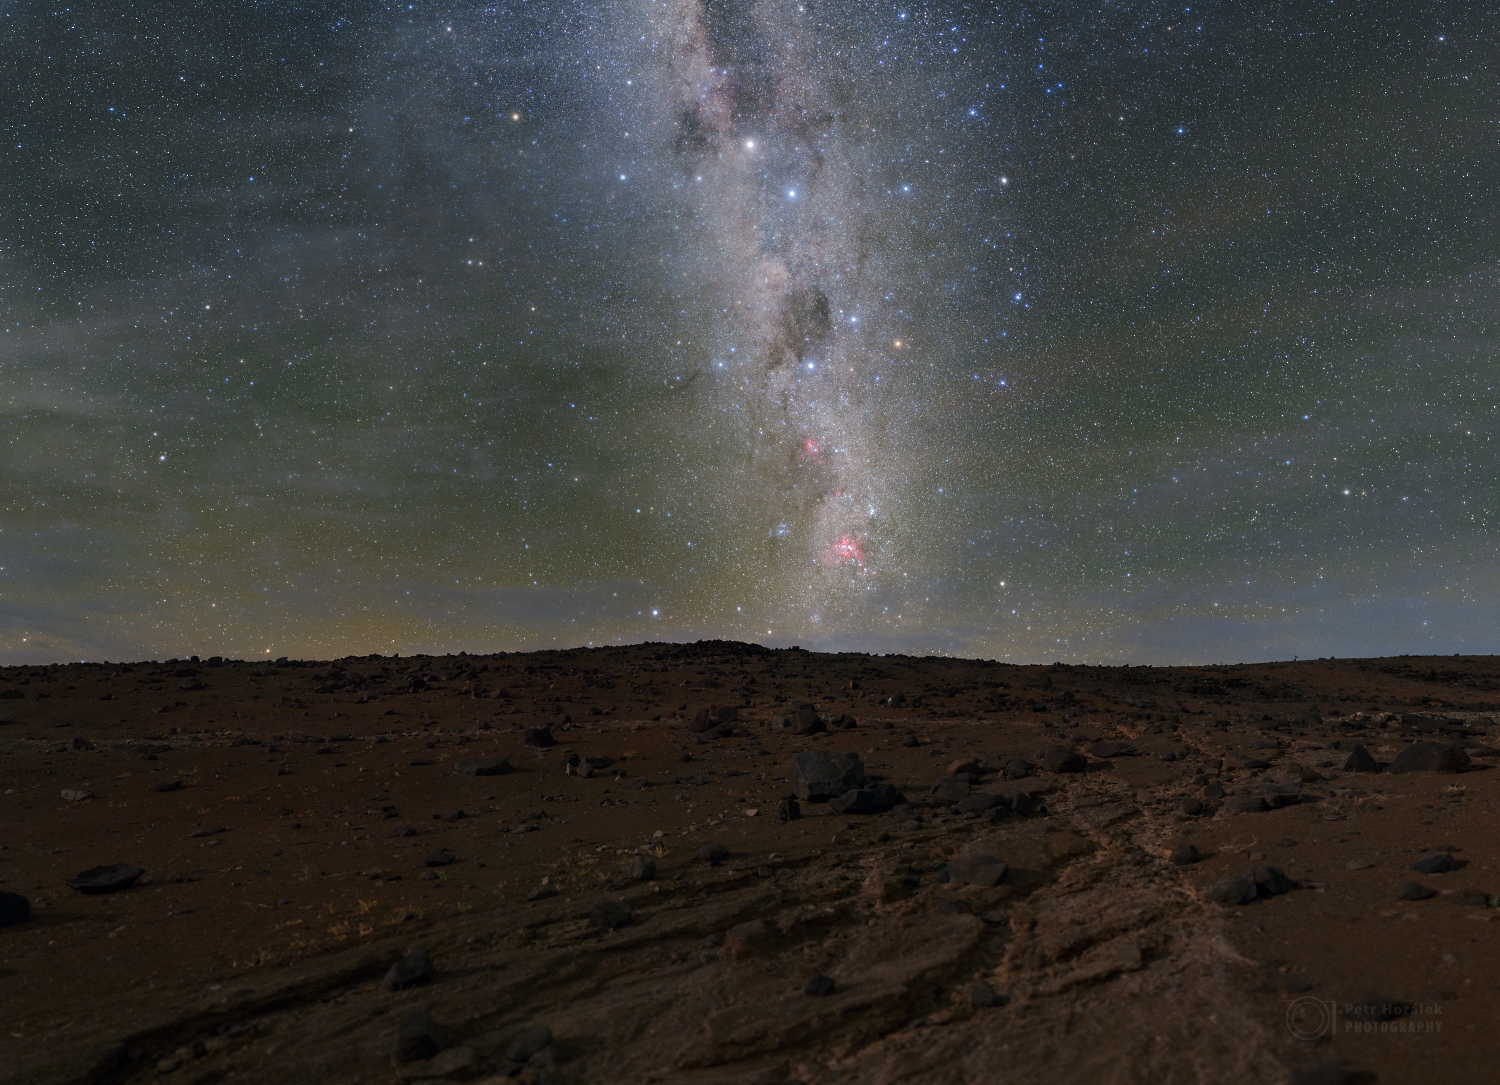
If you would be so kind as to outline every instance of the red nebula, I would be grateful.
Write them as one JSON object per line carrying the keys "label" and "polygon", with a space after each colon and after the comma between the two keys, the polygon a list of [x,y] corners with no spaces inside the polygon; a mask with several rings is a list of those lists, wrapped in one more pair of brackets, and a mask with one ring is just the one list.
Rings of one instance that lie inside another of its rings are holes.
{"label": "red nebula", "polygon": [[831,544],[829,552],[830,562],[836,564],[845,564],[852,563],[863,569],[865,562],[865,558],[862,539],[856,536],[842,535]]}
{"label": "red nebula", "polygon": [[804,459],[809,459],[818,464],[823,464],[822,452],[821,447],[817,440],[813,438],[808,438],[804,440],[802,454]]}

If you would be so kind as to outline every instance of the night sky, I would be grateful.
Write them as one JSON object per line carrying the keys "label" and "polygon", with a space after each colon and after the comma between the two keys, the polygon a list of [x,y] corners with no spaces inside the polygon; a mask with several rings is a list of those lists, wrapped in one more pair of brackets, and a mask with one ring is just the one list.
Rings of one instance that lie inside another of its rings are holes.
{"label": "night sky", "polygon": [[456,4],[109,2],[0,9],[0,662],[513,650],[720,637],[821,649],[1099,662],[1180,662],[1496,650],[1500,625],[1496,322],[1500,317],[1498,19],[1473,3],[948,4],[727,0]]}

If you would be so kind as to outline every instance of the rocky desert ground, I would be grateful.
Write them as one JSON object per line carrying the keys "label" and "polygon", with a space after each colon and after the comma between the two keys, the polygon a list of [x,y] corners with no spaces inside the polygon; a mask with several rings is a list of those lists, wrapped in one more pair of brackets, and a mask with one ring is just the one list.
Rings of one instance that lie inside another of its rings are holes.
{"label": "rocky desert ground", "polygon": [[0,672],[0,1074],[6,1083],[381,1083],[453,1081],[763,1085],[862,1083],[1490,1082],[1500,1053],[1500,853],[1493,735],[1500,694],[1496,657],[1340,659],[1197,667],[1016,666],[989,661],[772,650],[748,643],[698,642],[514,654],[254,661],[213,658],[9,668]]}

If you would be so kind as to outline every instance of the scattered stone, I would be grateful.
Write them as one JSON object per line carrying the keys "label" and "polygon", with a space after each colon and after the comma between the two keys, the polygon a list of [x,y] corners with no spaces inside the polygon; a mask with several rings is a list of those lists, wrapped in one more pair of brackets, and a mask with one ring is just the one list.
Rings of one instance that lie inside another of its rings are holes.
{"label": "scattered stone", "polygon": [[795,797],[788,797],[781,800],[778,807],[778,821],[785,822],[801,819],[800,805]]}
{"label": "scattered stone", "polygon": [[1136,750],[1127,743],[1115,741],[1102,741],[1094,744],[1090,749],[1090,753],[1096,758],[1107,759],[1136,755]]}
{"label": "scattered stone", "polygon": [[1007,999],[986,983],[979,983],[971,989],[968,996],[970,1005],[975,1008],[989,1008],[1004,1005]]}
{"label": "scattered stone", "polygon": [[794,717],[794,723],[793,730],[796,735],[807,735],[823,732],[827,730],[826,724],[810,704],[803,704],[798,708]]}
{"label": "scattered stone", "polygon": [[445,849],[441,849],[426,856],[424,860],[424,865],[431,867],[439,867],[449,865],[457,861],[454,854]]}
{"label": "scattered stone", "polygon": [[946,804],[953,804],[961,801],[970,794],[970,785],[966,779],[946,779],[936,784],[931,788],[930,796],[933,801]]}
{"label": "scattered stone", "polygon": [[398,822],[391,827],[391,835],[397,837],[408,837],[417,835],[417,830],[409,824],[404,822]]}
{"label": "scattered stone", "polygon": [[1024,816],[1030,816],[1039,811],[1039,805],[1033,795],[1028,791],[1017,789],[1002,791],[1000,795],[1006,806],[1017,815]]}
{"label": "scattered stone", "polygon": [[109,893],[124,890],[133,885],[144,873],[143,869],[132,864],[125,863],[113,865],[95,867],[83,872],[66,882],[68,886],[82,893],[93,895]]}
{"label": "scattered stone", "polygon": [[1240,873],[1226,875],[1217,880],[1205,893],[1206,899],[1222,904],[1248,904],[1260,898],[1283,894],[1295,887],[1295,883],[1279,867],[1258,865]]}
{"label": "scattered stone", "polygon": [[1363,773],[1374,774],[1380,771],[1379,764],[1363,745],[1355,745],[1343,764],[1342,771],[1352,773]]}
{"label": "scattered stone", "polygon": [[948,775],[953,776],[963,774],[972,776],[980,773],[978,762],[972,759],[960,759],[951,763],[948,768]]}
{"label": "scattered stone", "polygon": [[1397,895],[1398,899],[1410,901],[1425,900],[1439,895],[1438,891],[1424,886],[1417,882],[1408,882],[1403,884]]}
{"label": "scattered stone", "polygon": [[656,861],[653,857],[637,855],[633,860],[628,874],[633,881],[650,881],[656,879],[657,869]]}
{"label": "scattered stone", "polygon": [[1428,742],[1415,744],[1402,751],[1389,766],[1389,771],[1394,774],[1425,772],[1456,773],[1468,767],[1470,760],[1464,749],[1455,745]]}
{"label": "scattered stone", "polygon": [[843,729],[848,730],[857,729],[858,725],[856,718],[848,714],[841,714],[830,721],[830,726],[834,729]]}
{"label": "scattered stone", "polygon": [[1186,815],[1195,817],[1203,814],[1205,808],[1202,800],[1197,798],[1188,797],[1181,800],[1180,807],[1181,812]]}
{"label": "scattered stone", "polygon": [[729,857],[729,849],[721,843],[709,843],[700,847],[697,852],[697,860],[707,862],[721,862]]}
{"label": "scattered stone", "polygon": [[179,779],[154,785],[151,790],[158,793],[165,793],[177,790],[182,787],[182,781]]}
{"label": "scattered stone", "polygon": [[1376,865],[1373,861],[1361,859],[1351,859],[1345,863],[1345,868],[1351,871],[1367,869],[1371,869]]}
{"label": "scattered stone", "polygon": [[1451,903],[1471,907],[1488,907],[1491,902],[1491,897],[1480,889],[1468,888],[1454,892],[1449,898]]}
{"label": "scattered stone", "polygon": [[397,1028],[394,1049],[395,1058],[403,1063],[432,1058],[446,1046],[443,1032],[426,1012],[417,1012],[407,1017]]}
{"label": "scattered stone", "polygon": [[553,1043],[553,1034],[549,1026],[539,1025],[526,1028],[516,1035],[507,1048],[506,1057],[513,1063],[524,1063]]}
{"label": "scattered stone", "polygon": [[745,959],[763,951],[775,943],[776,937],[774,930],[764,920],[754,919],[733,926],[725,932],[721,955],[725,959],[732,962]]}
{"label": "scattered stone", "polygon": [[553,736],[550,727],[525,728],[523,741],[525,745],[535,747],[550,747],[556,744],[556,740]]}
{"label": "scattered stone", "polygon": [[632,916],[630,905],[624,901],[607,899],[599,902],[592,908],[589,919],[590,925],[601,930],[608,931],[629,924]]}
{"label": "scattered stone", "polygon": [[1269,769],[1271,766],[1271,762],[1267,760],[1246,756],[1240,758],[1242,767],[1247,770],[1251,771]]}
{"label": "scattered stone", "polygon": [[834,799],[829,802],[830,809],[841,814],[862,814],[869,815],[886,813],[896,806],[906,802],[906,797],[891,784],[879,784],[872,788],[853,789]]}
{"label": "scattered stone", "polygon": [[227,831],[226,827],[214,827],[212,828],[204,828],[193,831],[189,835],[190,838],[206,838],[214,836]]}
{"label": "scattered stone", "polygon": [[999,884],[1004,880],[1008,870],[1007,864],[995,856],[986,854],[972,854],[959,856],[950,861],[947,868],[947,873],[952,880],[984,887],[992,887]]}
{"label": "scattered stone", "polygon": [[0,891],[0,928],[27,922],[31,917],[30,903],[27,898],[19,894],[7,891]]}
{"label": "scattered stone", "polygon": [[1432,874],[1449,872],[1458,869],[1459,863],[1448,852],[1436,852],[1412,863],[1410,869],[1419,873]]}
{"label": "scattered stone", "polygon": [[538,901],[557,896],[558,894],[556,889],[547,885],[543,885],[531,891],[527,897],[527,901]]}
{"label": "scattered stone", "polygon": [[1043,767],[1048,771],[1056,773],[1074,773],[1084,771],[1087,765],[1087,759],[1085,755],[1069,746],[1058,744],[1047,747],[1043,756]]}
{"label": "scattered stone", "polygon": [[397,991],[434,981],[437,977],[437,972],[429,955],[425,949],[418,948],[413,950],[393,964],[382,981],[382,988],[388,991]]}
{"label": "scattered stone", "polygon": [[470,1080],[478,1076],[481,1068],[479,1056],[472,1046],[462,1045],[442,1051],[423,1066],[406,1071],[403,1075],[409,1080],[426,1082],[448,1080],[461,1082]]}
{"label": "scattered stone", "polygon": [[74,802],[82,801],[92,797],[89,793],[78,789],[65,789],[60,792],[62,798],[67,801]]}
{"label": "scattered stone", "polygon": [[803,991],[806,995],[817,997],[832,995],[837,989],[835,981],[830,977],[823,975],[815,975],[804,984]]}
{"label": "scattered stone", "polygon": [[972,794],[960,801],[955,808],[959,814],[981,814],[997,807],[1003,808],[1003,801],[996,795],[981,792]]}
{"label": "scattered stone", "polygon": [[1166,762],[1174,762],[1177,758],[1176,752],[1171,750],[1165,750],[1156,754],[1157,759]]}
{"label": "scattered stone", "polygon": [[1212,802],[1222,800],[1227,794],[1223,786],[1217,783],[1210,783],[1203,786],[1200,792],[1201,798],[1206,802]]}
{"label": "scattered stone", "polygon": [[1179,866],[1193,865],[1199,861],[1200,855],[1198,848],[1193,843],[1186,843],[1175,846],[1171,851],[1169,857],[1172,864]]}
{"label": "scattered stone", "polygon": [[858,754],[853,752],[804,751],[793,755],[788,781],[795,797],[804,801],[824,802],[860,787],[865,781],[864,767]]}
{"label": "scattered stone", "polygon": [[1222,812],[1233,815],[1266,811],[1269,807],[1264,799],[1258,795],[1233,795],[1226,798],[1221,807]]}
{"label": "scattered stone", "polygon": [[492,776],[508,774],[514,770],[508,760],[503,758],[471,758],[458,761],[454,767],[454,772],[475,776]]}

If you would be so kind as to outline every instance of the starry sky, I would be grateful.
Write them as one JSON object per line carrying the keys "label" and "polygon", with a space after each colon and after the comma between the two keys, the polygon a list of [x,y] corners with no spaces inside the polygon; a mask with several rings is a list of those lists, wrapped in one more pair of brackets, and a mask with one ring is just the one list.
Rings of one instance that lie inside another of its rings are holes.
{"label": "starry sky", "polygon": [[1334,655],[1495,651],[1500,630],[1496,413],[1500,161],[1495,18],[1473,3],[899,3],[838,0],[615,0],[481,3],[8,3],[0,16],[0,661],[513,650],[720,637],[810,648],[1052,661],[1193,663]]}

